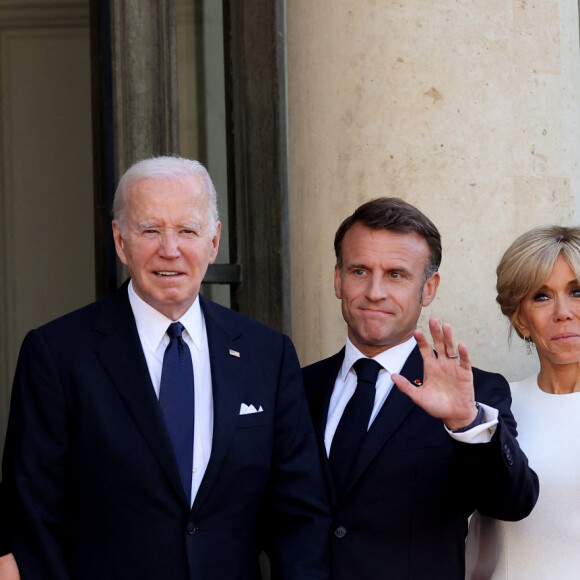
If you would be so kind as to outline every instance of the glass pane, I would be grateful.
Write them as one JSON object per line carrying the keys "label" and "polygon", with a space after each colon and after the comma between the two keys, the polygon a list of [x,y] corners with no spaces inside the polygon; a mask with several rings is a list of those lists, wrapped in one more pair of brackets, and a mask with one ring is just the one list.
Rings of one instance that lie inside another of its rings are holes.
{"label": "glass pane", "polygon": [[[229,234],[228,230],[226,132],[222,2],[214,0],[176,0],[179,101],[180,155],[195,159],[204,163],[211,175],[218,194],[218,207],[222,224],[220,248],[216,263],[229,263]],[[230,289],[229,285],[205,284],[202,289],[204,295],[226,306],[230,305]]]}

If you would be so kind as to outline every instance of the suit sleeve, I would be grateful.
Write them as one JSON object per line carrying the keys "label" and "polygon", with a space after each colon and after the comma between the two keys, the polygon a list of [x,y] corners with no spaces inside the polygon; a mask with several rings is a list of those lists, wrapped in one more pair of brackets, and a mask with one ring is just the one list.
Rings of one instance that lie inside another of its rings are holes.
{"label": "suit sleeve", "polygon": [[525,518],[531,511],[536,503],[539,491],[539,485],[537,475],[529,466],[527,458],[517,442],[517,423],[511,412],[511,397],[508,383],[501,375],[488,373],[474,369],[475,395],[478,401],[498,409],[499,413],[497,428],[490,442],[481,444],[473,444],[454,442],[459,457],[459,469],[458,476],[461,480],[460,487],[468,493],[470,510],[477,509],[484,515],[502,520],[515,521]]}
{"label": "suit sleeve", "polygon": [[31,331],[24,340],[20,353],[13,386],[9,420],[3,464],[3,471],[7,504],[10,508],[12,547],[23,578],[31,580],[65,580],[69,578],[61,543],[64,507],[63,500],[66,483],[66,468],[69,430],[67,408],[61,382],[47,345],[39,331]]}
{"label": "suit sleeve", "polygon": [[328,542],[330,525],[329,507],[319,460],[317,444],[305,396],[300,368],[293,346],[288,338],[284,336],[284,353],[280,368],[278,397],[276,406],[274,456],[266,508],[267,518],[267,551],[272,563],[272,578],[287,580],[322,580],[328,578],[329,570]]}

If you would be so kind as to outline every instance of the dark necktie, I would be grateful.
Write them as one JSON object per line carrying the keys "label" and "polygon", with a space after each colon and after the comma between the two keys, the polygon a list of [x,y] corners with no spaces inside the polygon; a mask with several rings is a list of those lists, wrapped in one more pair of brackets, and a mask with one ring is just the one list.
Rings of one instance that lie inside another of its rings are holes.
{"label": "dark necktie", "polygon": [[169,325],[167,332],[170,340],[164,355],[160,387],[159,400],[173,448],[182,482],[188,501],[191,501],[191,492],[193,457],[194,417],[194,382],[193,369],[190,350],[182,337],[183,326],[179,321]]}
{"label": "dark necktie", "polygon": [[363,440],[367,432],[375,397],[375,384],[381,365],[372,359],[362,358],[355,362],[353,366],[357,375],[357,387],[346,407],[340,420],[331,444],[329,458],[330,466],[337,493],[339,497],[343,496],[353,466]]}

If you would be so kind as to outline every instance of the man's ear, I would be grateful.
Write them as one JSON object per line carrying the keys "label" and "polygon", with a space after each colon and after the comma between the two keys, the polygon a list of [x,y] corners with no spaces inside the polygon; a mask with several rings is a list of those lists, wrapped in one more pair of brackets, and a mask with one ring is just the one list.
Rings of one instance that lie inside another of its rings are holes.
{"label": "man's ear", "polygon": [[221,223],[219,220],[216,225],[216,232],[211,241],[212,247],[210,253],[209,264],[213,264],[217,257],[219,249],[219,244],[221,236]]}
{"label": "man's ear", "polygon": [[439,285],[440,279],[439,273],[435,272],[426,280],[423,286],[422,293],[422,299],[421,303],[423,307],[430,305],[434,299]]}
{"label": "man's ear", "polygon": [[117,219],[112,221],[113,236],[115,244],[116,252],[120,260],[123,264],[127,265],[127,261],[126,256],[124,250],[124,243],[122,233]]}
{"label": "man's ear", "polygon": [[335,295],[338,299],[342,299],[341,280],[341,271],[338,265],[335,265],[334,274],[334,285]]}

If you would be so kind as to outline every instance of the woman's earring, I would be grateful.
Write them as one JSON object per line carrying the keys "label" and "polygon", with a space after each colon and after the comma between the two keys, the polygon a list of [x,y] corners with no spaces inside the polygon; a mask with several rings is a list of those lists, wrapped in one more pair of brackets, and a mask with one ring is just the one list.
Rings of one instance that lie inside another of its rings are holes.
{"label": "woman's earring", "polygon": [[525,342],[526,352],[527,355],[531,355],[532,353],[532,344],[531,337],[529,336],[525,336],[524,334],[524,338],[523,336]]}

